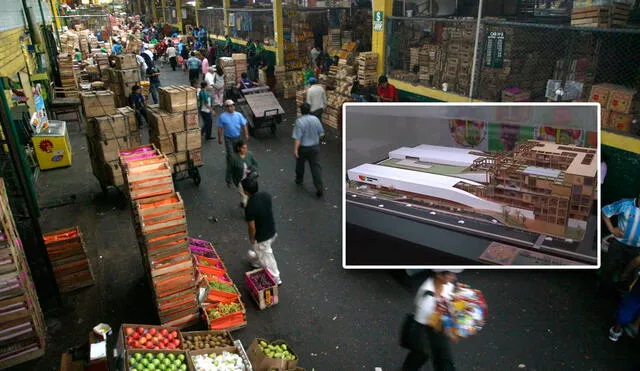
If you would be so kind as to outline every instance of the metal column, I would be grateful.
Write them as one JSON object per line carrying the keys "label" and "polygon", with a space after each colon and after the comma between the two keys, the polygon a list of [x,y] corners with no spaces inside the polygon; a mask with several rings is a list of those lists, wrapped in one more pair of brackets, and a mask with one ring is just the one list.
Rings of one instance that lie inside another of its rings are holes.
{"label": "metal column", "polygon": [[276,65],[281,66],[285,64],[284,57],[284,52],[285,48],[284,44],[283,21],[283,17],[282,0],[273,0],[273,8],[274,30],[274,36],[276,43]]}

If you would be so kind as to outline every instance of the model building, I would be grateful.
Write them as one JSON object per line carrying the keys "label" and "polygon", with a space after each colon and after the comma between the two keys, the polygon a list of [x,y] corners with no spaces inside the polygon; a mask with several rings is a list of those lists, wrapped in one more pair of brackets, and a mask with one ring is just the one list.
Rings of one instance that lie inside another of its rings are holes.
{"label": "model building", "polygon": [[389,158],[376,164],[364,164],[348,170],[349,185],[350,191],[363,192],[394,200],[409,201],[418,206],[444,208],[451,211],[491,216],[493,222],[499,222],[508,226],[579,240],[583,237],[596,193],[597,158],[596,150],[572,145],[562,145],[544,141],[528,140],[517,145],[512,152],[488,153],[466,149],[427,145],[420,145],[412,148],[403,147],[390,152]]}

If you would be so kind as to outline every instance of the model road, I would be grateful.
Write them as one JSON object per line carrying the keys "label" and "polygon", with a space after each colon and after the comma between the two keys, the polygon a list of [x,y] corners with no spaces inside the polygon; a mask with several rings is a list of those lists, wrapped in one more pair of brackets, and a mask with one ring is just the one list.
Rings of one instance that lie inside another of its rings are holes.
{"label": "model road", "polygon": [[[508,227],[498,223],[484,222],[469,217],[442,212],[436,209],[430,210],[422,208],[408,202],[402,202],[369,196],[354,192],[347,192],[346,200],[347,204],[347,222],[352,223],[349,218],[349,207],[358,207],[394,215],[399,217],[433,225],[467,234],[477,235],[492,241],[501,242],[519,247],[536,250],[540,252],[582,262],[588,264],[595,264],[597,260],[597,252],[592,248],[594,235],[593,223],[585,237],[581,242],[563,240],[545,236],[541,238],[539,234]],[[357,224],[362,227],[367,228],[366,222]],[[397,227],[389,225],[389,229]]]}

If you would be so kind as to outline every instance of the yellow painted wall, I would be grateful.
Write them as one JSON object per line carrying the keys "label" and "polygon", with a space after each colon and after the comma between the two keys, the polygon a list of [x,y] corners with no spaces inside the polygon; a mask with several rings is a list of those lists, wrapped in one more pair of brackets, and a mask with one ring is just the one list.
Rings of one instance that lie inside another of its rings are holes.
{"label": "yellow painted wall", "polygon": [[[23,49],[20,39],[24,34],[24,28],[20,27],[2,32],[0,32],[0,76],[4,76],[12,78],[16,76],[18,72],[27,68],[27,64],[25,61],[26,50]],[[29,71],[35,71],[34,64],[32,58],[27,58],[29,61]],[[27,36],[26,44],[30,43]]]}

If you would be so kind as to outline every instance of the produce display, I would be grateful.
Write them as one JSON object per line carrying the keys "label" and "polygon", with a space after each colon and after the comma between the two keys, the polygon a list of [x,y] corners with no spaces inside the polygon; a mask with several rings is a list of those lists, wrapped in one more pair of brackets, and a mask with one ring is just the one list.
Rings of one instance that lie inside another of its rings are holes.
{"label": "produce display", "polygon": [[208,282],[211,289],[230,293],[234,294],[238,293],[236,289],[233,285],[226,284],[222,282],[214,280]]}
{"label": "produce display", "polygon": [[250,275],[249,278],[258,290],[263,290],[274,286],[275,284],[270,277],[266,274],[264,270],[260,271]]}
{"label": "produce display", "polygon": [[231,282],[229,278],[225,275],[220,276],[216,275],[203,273],[201,272],[202,275],[205,280],[213,282],[213,281],[218,280],[224,281],[227,282]]}
{"label": "produce display", "polygon": [[161,353],[135,353],[129,356],[129,369],[139,371],[184,371],[188,370],[186,356],[183,354],[175,354],[171,353],[167,354]]}
{"label": "produce display", "polygon": [[183,345],[186,350],[195,350],[217,348],[221,347],[234,346],[233,341],[230,336],[226,333],[211,333],[203,336],[197,335],[188,335],[184,336],[184,341]]}
{"label": "produce display", "polygon": [[278,359],[282,359],[290,361],[296,360],[296,356],[288,350],[288,346],[285,344],[270,344],[265,341],[260,341],[259,343],[260,347],[267,357],[272,358]]}
{"label": "produce display", "polygon": [[171,350],[180,349],[181,340],[177,331],[170,331],[166,329],[147,328],[141,327],[135,328],[131,327],[127,327],[124,329],[126,338],[127,349],[155,349],[153,350],[167,349]]}
{"label": "produce display", "polygon": [[220,354],[197,355],[191,357],[196,371],[242,371],[246,370],[243,359],[239,355],[225,351]]}
{"label": "produce display", "polygon": [[196,260],[199,265],[207,267],[212,267],[220,269],[225,269],[225,268],[221,261],[218,260],[214,258],[214,259],[209,258],[205,257],[197,257]]}
{"label": "produce display", "polygon": [[238,312],[244,310],[241,304],[233,302],[235,303],[219,303],[213,306],[209,309],[208,314],[211,319],[217,319],[226,315]]}

